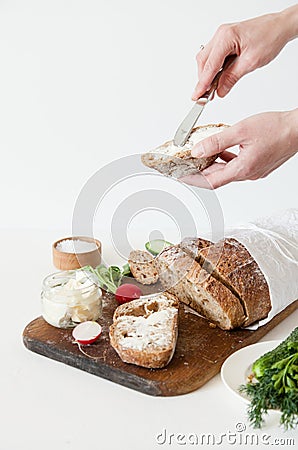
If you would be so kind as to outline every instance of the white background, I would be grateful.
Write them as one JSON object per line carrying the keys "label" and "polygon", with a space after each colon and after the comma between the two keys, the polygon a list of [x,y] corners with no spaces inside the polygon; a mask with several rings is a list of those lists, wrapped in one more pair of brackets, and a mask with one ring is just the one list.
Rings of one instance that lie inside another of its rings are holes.
{"label": "white background", "polygon": [[[283,8],[295,2],[282,0],[238,2],[234,0],[184,1],[157,0],[145,1],[96,1],[44,0],[10,1],[0,0],[0,131],[1,165],[0,189],[1,195],[1,288],[2,326],[0,330],[2,353],[0,378],[1,400],[0,450],[74,449],[91,448],[104,450],[154,448],[154,436],[165,427],[174,432],[218,432],[234,431],[237,422],[246,420],[244,403],[225,390],[218,376],[204,387],[191,395],[167,399],[151,398],[25,351],[21,342],[21,334],[25,324],[40,314],[39,297],[42,278],[52,270],[50,245],[53,240],[70,233],[74,204],[84,184],[100,168],[116,159],[152,148],[172,137],[179,123],[191,107],[190,97],[196,81],[195,56],[201,44],[207,42],[220,23],[240,20]],[[205,111],[201,123],[224,122],[232,124],[247,116],[263,111],[297,108],[297,41],[289,44],[269,66],[245,77],[224,100],[215,100]],[[296,206],[298,161],[296,156],[264,181],[234,183],[217,191],[226,222],[233,225],[283,208]],[[296,313],[267,335],[266,339],[283,338],[298,323]],[[278,419],[270,416],[267,432],[275,436],[284,436],[277,426]],[[156,216],[147,219],[143,238],[156,224]],[[109,225],[108,221],[97,225],[104,235]],[[133,225],[138,232],[142,236],[141,220]],[[104,241],[104,247],[110,247],[110,242]]]}
{"label": "white background", "polygon": [[[1,202],[1,227],[70,230],[73,207],[81,188],[91,175],[104,165],[119,157],[148,150],[173,137],[176,128],[192,105],[190,98],[196,82],[196,66],[195,57],[201,43],[206,43],[221,23],[241,20],[271,11],[277,11],[295,2],[285,0],[266,2],[252,0],[248,2],[224,1],[190,1],[156,0],[146,1],[94,0],[10,1],[0,0],[0,122],[1,172],[0,182]],[[297,41],[292,41],[270,65],[246,76],[224,100],[217,99],[204,112],[200,123],[224,122],[232,124],[247,116],[263,111],[292,109],[297,107]],[[296,190],[297,158],[294,158],[265,180],[232,184],[217,191],[226,221],[232,224],[270,213],[281,208],[295,206]]]}

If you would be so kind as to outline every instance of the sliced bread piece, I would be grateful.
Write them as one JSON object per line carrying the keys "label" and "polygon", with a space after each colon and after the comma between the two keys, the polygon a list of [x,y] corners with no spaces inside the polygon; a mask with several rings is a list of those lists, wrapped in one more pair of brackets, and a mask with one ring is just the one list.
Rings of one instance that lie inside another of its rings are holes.
{"label": "sliced bread piece", "polygon": [[271,308],[269,288],[265,278],[259,266],[244,245],[232,238],[227,238],[207,248],[200,249],[196,258],[203,267],[215,278],[222,283],[235,295],[240,299],[246,316],[243,326],[247,326],[258,320],[266,318]]}
{"label": "sliced bread piece", "polygon": [[138,365],[143,367],[152,368],[161,368],[166,366],[171,360],[175,350],[178,333],[178,302],[174,296],[165,293],[160,294],[144,299],[138,299],[122,305],[118,307],[115,311],[113,319],[113,323],[110,327],[110,340],[111,344],[120,357],[124,362]]}
{"label": "sliced bread piece", "polygon": [[241,326],[244,322],[245,318],[243,308],[238,298],[224,285],[203,269],[196,261],[177,246],[166,248],[157,258],[156,263],[158,270],[160,280],[166,290],[176,296],[179,300],[193,308],[200,314],[218,325],[221,329],[228,330]]}
{"label": "sliced bread piece", "polygon": [[195,158],[191,156],[191,150],[194,145],[200,141],[212,135],[222,131],[229,126],[222,124],[209,124],[211,125],[199,126],[194,128],[186,144],[182,147],[177,147],[173,141],[169,141],[155,149],[142,155],[142,160],[143,164],[158,171],[164,175],[171,176],[175,178],[179,178],[196,173],[199,171],[203,170],[212,164],[219,155],[205,158]]}
{"label": "sliced bread piece", "polygon": [[158,274],[157,270],[155,266],[155,262],[153,256],[149,252],[140,250],[131,251],[128,259],[128,263],[132,274],[136,280],[142,284],[146,285],[155,284],[158,280]]}

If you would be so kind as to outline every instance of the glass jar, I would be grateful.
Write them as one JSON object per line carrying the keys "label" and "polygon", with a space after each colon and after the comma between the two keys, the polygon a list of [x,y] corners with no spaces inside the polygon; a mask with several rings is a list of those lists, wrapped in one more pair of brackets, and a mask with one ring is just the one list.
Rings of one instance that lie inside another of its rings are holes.
{"label": "glass jar", "polygon": [[56,327],[63,328],[68,328],[76,326],[79,323],[90,320],[96,320],[101,316],[102,310],[102,291],[95,282],[93,273],[82,270],[73,270],[58,272],[47,276],[43,281],[41,297],[42,303],[42,316],[48,323]]}

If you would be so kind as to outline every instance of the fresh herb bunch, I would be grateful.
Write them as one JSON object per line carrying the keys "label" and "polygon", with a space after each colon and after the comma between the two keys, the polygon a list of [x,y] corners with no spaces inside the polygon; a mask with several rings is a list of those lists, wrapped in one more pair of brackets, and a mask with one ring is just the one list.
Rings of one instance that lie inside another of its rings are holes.
{"label": "fresh herb bunch", "polygon": [[251,423],[255,428],[260,428],[264,421],[264,415],[271,409],[279,409],[282,413],[280,421],[285,429],[294,428],[298,423],[298,327],[296,327],[290,335],[281,344],[271,351],[263,355],[255,361],[252,367],[254,377],[258,382],[250,382],[245,385],[241,385],[239,390],[250,398],[251,402],[248,408],[248,416]]}
{"label": "fresh herb bunch", "polygon": [[125,276],[131,276],[129,264],[126,264],[121,268],[117,266],[111,266],[107,267],[102,264],[94,268],[91,266],[86,266],[81,269],[82,270],[91,272],[96,278],[96,280],[100,286],[102,288],[111,293],[115,294],[116,290],[120,286],[122,278]]}

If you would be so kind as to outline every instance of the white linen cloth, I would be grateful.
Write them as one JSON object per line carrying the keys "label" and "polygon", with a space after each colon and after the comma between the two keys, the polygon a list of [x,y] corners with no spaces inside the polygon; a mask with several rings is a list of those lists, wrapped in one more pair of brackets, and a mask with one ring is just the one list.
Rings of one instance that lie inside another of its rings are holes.
{"label": "white linen cloth", "polygon": [[298,209],[290,209],[283,212],[267,218],[262,218],[234,229],[226,230],[225,237],[233,237],[245,246],[249,252],[255,259],[263,273],[268,284],[272,307],[268,317],[251,326],[247,327],[249,329],[255,329],[263,325],[268,322],[277,314],[298,298]]}

